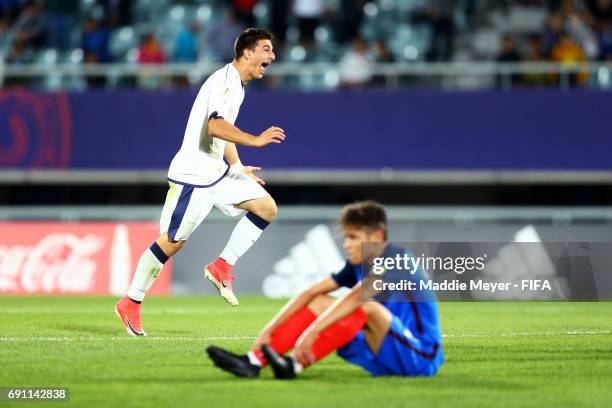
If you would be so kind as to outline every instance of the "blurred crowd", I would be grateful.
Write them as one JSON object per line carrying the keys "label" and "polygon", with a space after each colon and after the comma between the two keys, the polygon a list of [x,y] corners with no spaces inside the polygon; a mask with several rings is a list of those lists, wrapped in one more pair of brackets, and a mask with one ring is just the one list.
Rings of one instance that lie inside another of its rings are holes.
{"label": "blurred crowd", "polygon": [[[188,63],[199,61],[223,62],[233,59],[233,40],[244,28],[264,22],[275,34],[278,60],[284,62],[338,62],[339,68],[338,85],[353,88],[384,84],[385,79],[373,73],[376,63],[427,61],[479,60],[495,59],[500,62],[553,61],[568,64],[585,61],[612,61],[612,0],[520,0],[516,1],[468,0],[424,0],[420,1],[380,0],[213,0],[205,1],[107,0],[0,0],[0,55],[5,62],[12,64],[41,63],[41,51],[52,49],[70,61],[81,64],[119,62],[130,62],[143,64]],[[494,55],[468,54],[470,34],[478,27],[491,25],[485,14],[493,8],[502,14],[516,5],[545,10],[545,17],[534,32],[518,32],[499,30],[499,45]],[[516,75],[511,77],[512,85],[544,85],[557,81],[553,75]],[[158,17],[171,26],[166,32],[163,24],[140,14],[137,5],[152,8],[155,3],[168,5]],[[171,15],[173,5],[185,5],[187,11],[198,10],[197,15]],[[91,87],[106,86],[106,76],[87,77],[87,85]],[[587,82],[587,74],[572,75],[572,83],[581,84]],[[179,79],[174,83],[188,85],[187,79]],[[203,4],[210,5],[211,9],[202,8]]]}
{"label": "blurred crowd", "polygon": [[[536,2],[548,6],[548,12],[542,30],[538,32],[515,35],[511,33],[504,33],[501,39],[500,51],[496,59],[499,62],[556,62],[569,66],[590,61],[612,61],[612,0],[576,0],[570,1]],[[556,75],[532,74],[521,76],[514,76],[510,79],[514,85],[543,85],[557,81]],[[569,77],[573,85],[586,83],[588,75],[585,71]]]}

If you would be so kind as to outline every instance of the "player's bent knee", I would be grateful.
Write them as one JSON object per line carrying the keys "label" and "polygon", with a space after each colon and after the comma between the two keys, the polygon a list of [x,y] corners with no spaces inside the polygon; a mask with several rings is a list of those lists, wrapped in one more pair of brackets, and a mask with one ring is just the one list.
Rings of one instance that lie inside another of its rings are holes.
{"label": "player's bent knee", "polygon": [[368,317],[368,320],[372,320],[391,321],[392,316],[388,309],[381,304],[377,302],[363,302],[362,307]]}
{"label": "player's bent knee", "polygon": [[185,242],[184,240],[173,241],[168,237],[167,233],[165,233],[159,237],[157,241],[156,241],[161,248],[164,253],[169,257],[171,257],[179,251],[183,246]]}
{"label": "player's bent knee", "polygon": [[253,212],[268,221],[272,221],[276,216],[278,211],[276,203],[273,198],[269,196],[257,203],[257,204]]}
{"label": "player's bent knee", "polygon": [[309,302],[308,307],[311,311],[317,315],[317,316],[321,314],[334,302],[335,298],[329,295],[321,294],[316,296]]}
{"label": "player's bent knee", "polygon": [[270,196],[269,203],[267,209],[268,214],[270,218],[270,219],[274,219],[276,216],[278,212],[278,208],[275,201]]}

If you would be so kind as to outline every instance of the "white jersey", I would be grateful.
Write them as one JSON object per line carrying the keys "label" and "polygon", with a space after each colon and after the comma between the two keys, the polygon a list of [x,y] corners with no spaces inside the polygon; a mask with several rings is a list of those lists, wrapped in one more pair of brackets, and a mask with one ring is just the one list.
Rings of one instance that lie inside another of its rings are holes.
{"label": "white jersey", "polygon": [[228,122],[234,124],[244,97],[244,89],[238,71],[231,63],[213,73],[202,86],[192,107],[186,128],[182,145],[172,160],[168,173],[168,179],[194,185],[207,185],[215,182],[225,174],[228,167],[223,160],[226,141],[218,138],[213,137],[208,134],[208,122],[210,118],[216,116],[221,117]]}

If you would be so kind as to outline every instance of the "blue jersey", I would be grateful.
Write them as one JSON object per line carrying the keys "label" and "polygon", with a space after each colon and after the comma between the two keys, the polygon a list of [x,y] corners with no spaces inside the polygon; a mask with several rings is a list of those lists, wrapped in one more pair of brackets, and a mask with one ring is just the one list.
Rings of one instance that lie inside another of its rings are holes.
{"label": "blue jersey", "polygon": [[[356,338],[354,342],[339,351],[340,355],[350,361],[361,366],[375,375],[393,374],[398,375],[433,375],[444,359],[441,347],[441,335],[437,301],[434,293],[430,290],[399,291],[375,298],[393,314],[393,320],[388,334],[389,339],[384,342],[378,356],[369,356],[356,349],[365,347],[364,339]],[[369,271],[362,271],[362,265],[353,265],[347,262],[342,270],[330,276],[340,286],[351,288],[368,275]],[[402,279],[414,281],[419,289],[418,282],[424,278],[424,270],[418,269],[412,275],[406,271],[386,270],[383,279],[388,282]],[[412,257],[411,253],[405,249],[388,244],[380,257],[394,258],[398,255]]]}

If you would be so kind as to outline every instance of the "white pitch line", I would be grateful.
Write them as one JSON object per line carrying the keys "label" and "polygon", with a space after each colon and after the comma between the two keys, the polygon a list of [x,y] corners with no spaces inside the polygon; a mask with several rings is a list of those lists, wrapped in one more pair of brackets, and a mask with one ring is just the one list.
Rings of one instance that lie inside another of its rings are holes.
{"label": "white pitch line", "polygon": [[[86,341],[133,341],[137,339],[148,341],[200,341],[204,342],[213,341],[231,341],[254,340],[257,336],[204,336],[200,337],[196,336],[154,336],[140,337],[118,336],[83,336],[79,337],[57,336],[39,336],[37,337],[0,337],[0,342],[30,342],[34,341],[63,342]],[[441,337],[450,339],[457,338],[485,338],[508,337],[527,337],[550,336],[570,336],[593,335],[611,335],[612,331],[608,330],[590,330],[588,331],[573,331],[553,332],[531,333],[527,332],[519,333],[470,334],[468,333],[446,334]]]}
{"label": "white pitch line", "polygon": [[62,342],[85,341],[131,341],[144,340],[148,341],[152,340],[159,341],[229,341],[252,340],[256,339],[256,336],[205,336],[201,337],[193,336],[178,336],[174,337],[164,336],[149,336],[143,337],[121,336],[110,336],[106,337],[102,336],[82,336],[78,337],[58,336],[53,337],[39,336],[37,337],[0,337],[0,342],[26,342],[37,341]]}
{"label": "white pitch line", "polygon": [[[272,307],[250,307],[237,310],[228,308],[208,308],[204,307],[198,308],[193,308],[170,308],[166,309],[154,308],[146,308],[144,312],[148,315],[162,315],[166,314],[171,315],[206,314],[222,314],[226,315],[231,313],[250,314],[277,312],[278,308]],[[99,308],[93,309],[83,308],[79,309],[62,307],[63,308],[31,308],[25,307],[21,308],[17,307],[4,308],[0,307],[0,315],[5,314],[94,314],[108,313],[109,310],[114,311],[112,306],[109,308]]]}
{"label": "white pitch line", "polygon": [[499,337],[525,337],[548,336],[569,336],[592,335],[607,335],[612,334],[612,331],[608,330],[592,330],[588,331],[574,331],[552,332],[543,332],[539,333],[535,332],[497,333],[489,334],[444,334],[442,338],[476,338]]}

